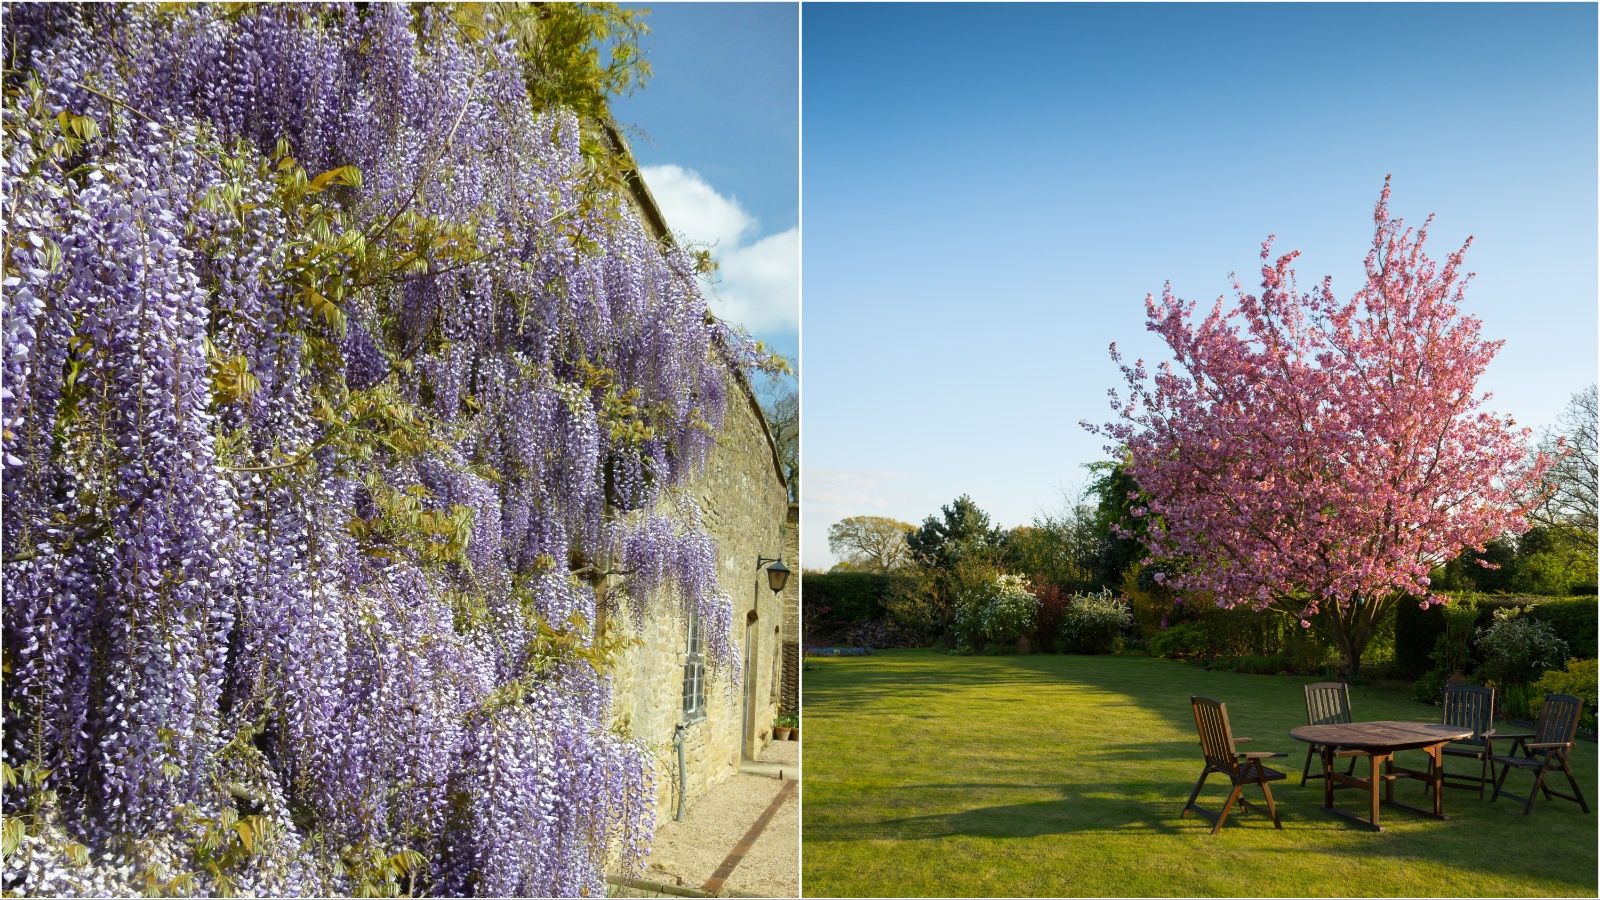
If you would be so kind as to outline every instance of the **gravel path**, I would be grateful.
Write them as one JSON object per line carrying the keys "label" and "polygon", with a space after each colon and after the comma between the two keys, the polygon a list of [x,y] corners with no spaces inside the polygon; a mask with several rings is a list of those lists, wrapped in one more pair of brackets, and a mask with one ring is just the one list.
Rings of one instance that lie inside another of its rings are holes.
{"label": "gravel path", "polygon": [[[714,787],[708,794],[690,803],[684,821],[665,820],[657,829],[649,862],[642,879],[699,891],[775,798],[785,783],[773,777],[740,773]],[[798,895],[799,793],[791,791],[766,827],[724,883],[723,894],[772,897],[794,897]],[[759,762],[781,764],[786,771],[797,768],[798,742],[776,742],[760,755]]]}

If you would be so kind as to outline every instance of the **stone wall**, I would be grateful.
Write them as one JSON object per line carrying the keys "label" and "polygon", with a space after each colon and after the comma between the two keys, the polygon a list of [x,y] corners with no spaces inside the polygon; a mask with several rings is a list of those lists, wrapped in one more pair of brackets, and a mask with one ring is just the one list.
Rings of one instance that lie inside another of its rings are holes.
{"label": "stone wall", "polygon": [[[720,588],[734,601],[734,633],[749,681],[735,686],[730,672],[707,661],[706,716],[685,728],[687,799],[690,805],[710,787],[736,773],[741,760],[743,708],[747,690],[754,690],[748,755],[753,757],[769,742],[781,695],[785,600],[768,589],[765,573],[756,571],[757,556],[793,558],[786,543],[787,491],[777,468],[767,428],[743,379],[730,372],[724,423],[705,470],[684,486],[702,510],[703,522],[717,545]],[[624,613],[612,625],[639,640],[621,654],[613,671],[615,727],[649,747],[657,759],[657,807],[660,820],[672,816],[679,789],[673,735],[682,718],[682,694],[689,622],[675,602],[652,603],[641,626]]]}

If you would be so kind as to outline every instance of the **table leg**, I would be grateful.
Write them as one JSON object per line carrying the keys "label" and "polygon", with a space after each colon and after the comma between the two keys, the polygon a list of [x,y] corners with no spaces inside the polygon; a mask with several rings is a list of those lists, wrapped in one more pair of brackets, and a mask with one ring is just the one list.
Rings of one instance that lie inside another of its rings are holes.
{"label": "table leg", "polygon": [[1392,754],[1385,757],[1383,769],[1385,777],[1384,782],[1384,802],[1388,803],[1392,803],[1394,799],[1394,780],[1386,776],[1392,775]]}
{"label": "table leg", "polygon": [[1435,816],[1443,817],[1442,808],[1443,781],[1442,744],[1426,748],[1430,758],[1431,781],[1433,789],[1433,812]]}
{"label": "table leg", "polygon": [[1380,821],[1380,803],[1381,761],[1387,757],[1375,753],[1370,756],[1370,823],[1376,828],[1381,828]]}
{"label": "table leg", "polygon": [[1322,749],[1322,757],[1324,777],[1324,807],[1330,809],[1334,807],[1334,784],[1333,777],[1334,749],[1330,746],[1324,745]]}

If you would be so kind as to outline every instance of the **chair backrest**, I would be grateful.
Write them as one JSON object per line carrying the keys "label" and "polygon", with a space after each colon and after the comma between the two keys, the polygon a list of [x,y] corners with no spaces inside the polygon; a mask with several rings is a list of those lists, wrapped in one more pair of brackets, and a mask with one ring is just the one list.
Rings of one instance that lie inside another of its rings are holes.
{"label": "chair backrest", "polygon": [[1238,759],[1225,704],[1221,701],[1203,696],[1192,696],[1191,701],[1201,745],[1207,762],[1215,766],[1232,771],[1238,768]]}
{"label": "chair backrest", "polygon": [[1570,695],[1550,693],[1545,695],[1544,702],[1537,725],[1535,743],[1571,742],[1575,740],[1576,731],[1581,714],[1582,702],[1580,698]]}
{"label": "chair backrest", "polygon": [[1443,703],[1442,724],[1472,729],[1473,735],[1462,742],[1468,743],[1482,743],[1484,734],[1493,726],[1494,689],[1487,687],[1459,684],[1446,686],[1443,690]]}
{"label": "chair backrest", "polygon": [[1312,725],[1335,724],[1348,724],[1353,721],[1347,684],[1340,682],[1326,682],[1307,685],[1304,689],[1307,712],[1307,723]]}

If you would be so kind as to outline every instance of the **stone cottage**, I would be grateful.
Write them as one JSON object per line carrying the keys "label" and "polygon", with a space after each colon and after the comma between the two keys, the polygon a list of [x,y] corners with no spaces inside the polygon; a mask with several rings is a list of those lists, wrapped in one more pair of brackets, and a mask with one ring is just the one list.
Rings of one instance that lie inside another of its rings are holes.
{"label": "stone cottage", "polygon": [[[780,559],[797,569],[793,519],[779,451],[747,378],[730,364],[724,421],[705,469],[685,486],[702,510],[704,525],[717,545],[719,586],[734,601],[734,634],[739,643],[744,676],[741,684],[703,659],[695,626],[674,604],[655,604],[638,629],[625,616],[611,626],[624,629],[639,641],[621,654],[614,670],[614,714],[616,727],[648,747],[656,754],[658,819],[670,817],[682,791],[688,805],[714,785],[734,775],[742,761],[754,758],[769,743],[785,685],[785,643],[794,641],[792,629],[785,635],[785,606],[797,607],[798,577],[791,579],[782,595],[770,591],[764,560]],[[632,200],[659,240],[672,241],[670,230],[634,165],[626,144],[614,126],[607,126],[614,149],[628,166]],[[682,731],[684,779],[680,784],[676,740]]]}

